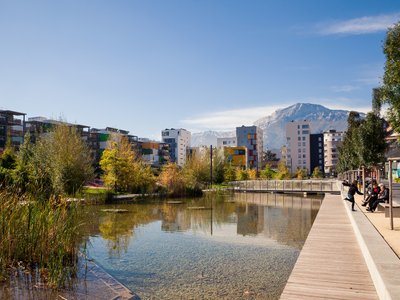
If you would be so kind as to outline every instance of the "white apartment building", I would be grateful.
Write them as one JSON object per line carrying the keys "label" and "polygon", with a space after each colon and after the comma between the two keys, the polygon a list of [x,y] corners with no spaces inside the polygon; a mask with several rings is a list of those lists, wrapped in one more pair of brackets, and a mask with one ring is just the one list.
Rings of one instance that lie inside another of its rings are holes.
{"label": "white apartment building", "polygon": [[297,170],[297,168],[304,169],[304,168],[311,172],[310,167],[310,137],[311,131],[310,122],[306,120],[300,121],[293,121],[286,123],[286,140],[287,138],[286,147],[286,164],[292,174]]}
{"label": "white apartment building", "polygon": [[336,167],[338,160],[339,153],[338,152],[338,145],[340,145],[344,138],[344,132],[339,132],[335,130],[330,130],[328,131],[323,133],[324,137],[324,170],[325,174],[329,174],[331,175],[335,173],[336,171]]}
{"label": "white apartment building", "polygon": [[176,163],[180,166],[183,166],[185,164],[187,156],[187,152],[191,144],[191,133],[183,128],[177,129],[172,128],[170,129],[166,129],[162,131],[162,142],[168,144],[169,144],[170,153],[170,157],[171,161]]}
{"label": "white apartment building", "polygon": [[223,137],[221,138],[217,138],[217,146],[218,148],[225,147],[236,147],[237,145],[237,141],[236,137]]}

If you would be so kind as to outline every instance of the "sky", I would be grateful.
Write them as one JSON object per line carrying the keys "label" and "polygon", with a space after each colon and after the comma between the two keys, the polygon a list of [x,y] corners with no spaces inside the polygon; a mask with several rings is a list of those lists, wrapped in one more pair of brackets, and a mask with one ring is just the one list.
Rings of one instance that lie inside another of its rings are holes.
{"label": "sky", "polygon": [[139,137],[160,140],[164,128],[184,128],[193,132],[208,130],[232,130],[237,126],[248,125],[278,109],[300,102],[321,104],[332,109],[345,109],[366,112],[371,110],[371,89],[380,86],[383,75],[385,59],[382,49],[387,29],[400,20],[400,1],[382,0],[346,1],[294,0],[145,0],[47,0],[0,0],[0,108],[27,113],[27,118],[41,116],[99,128],[112,127],[128,130]]}

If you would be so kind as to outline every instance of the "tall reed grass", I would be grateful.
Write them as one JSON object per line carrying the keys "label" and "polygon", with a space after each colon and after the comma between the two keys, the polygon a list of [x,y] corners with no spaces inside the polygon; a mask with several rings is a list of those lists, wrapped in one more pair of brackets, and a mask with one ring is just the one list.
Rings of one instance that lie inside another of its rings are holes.
{"label": "tall reed grass", "polygon": [[0,278],[7,278],[9,271],[14,268],[24,268],[37,277],[39,275],[50,287],[62,287],[68,284],[77,273],[79,246],[80,242],[78,209],[75,204],[68,204],[58,201],[35,201],[27,196],[19,196],[12,192],[2,191],[0,195]]}

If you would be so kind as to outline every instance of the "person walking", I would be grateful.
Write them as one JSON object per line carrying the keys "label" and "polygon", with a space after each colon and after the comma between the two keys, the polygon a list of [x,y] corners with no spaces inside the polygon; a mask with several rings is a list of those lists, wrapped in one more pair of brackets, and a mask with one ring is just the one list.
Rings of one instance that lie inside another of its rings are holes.
{"label": "person walking", "polygon": [[352,203],[352,211],[355,211],[354,207],[355,203],[354,195],[356,194],[363,195],[358,189],[357,184],[357,180],[354,180],[351,184],[347,181],[343,181],[342,184],[349,187],[347,197],[344,198],[344,200],[346,200]]}

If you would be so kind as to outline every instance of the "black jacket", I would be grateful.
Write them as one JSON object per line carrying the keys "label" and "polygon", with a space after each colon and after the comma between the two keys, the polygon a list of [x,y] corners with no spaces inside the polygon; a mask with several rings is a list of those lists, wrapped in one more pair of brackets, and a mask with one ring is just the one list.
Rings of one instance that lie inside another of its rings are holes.
{"label": "black jacket", "polygon": [[357,192],[357,194],[362,195],[364,194],[362,193],[358,190],[358,189],[357,185],[348,183],[349,182],[343,182],[341,183],[345,186],[349,186],[348,194],[352,195],[353,197]]}

